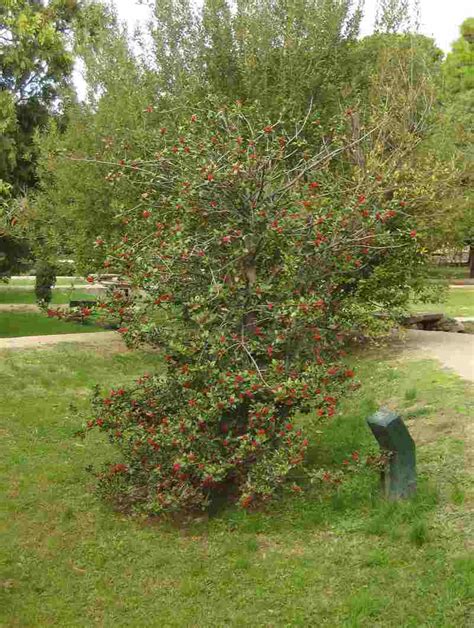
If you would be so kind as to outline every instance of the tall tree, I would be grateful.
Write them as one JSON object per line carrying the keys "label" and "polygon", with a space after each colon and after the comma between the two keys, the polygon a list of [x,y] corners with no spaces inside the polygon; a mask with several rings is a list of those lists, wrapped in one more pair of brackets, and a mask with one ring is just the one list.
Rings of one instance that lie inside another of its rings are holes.
{"label": "tall tree", "polygon": [[58,0],[48,3],[37,0],[7,0],[0,9],[0,88],[4,103],[8,103],[7,112],[10,122],[6,139],[10,147],[8,158],[3,160],[0,177],[12,185],[14,193],[23,191],[34,184],[34,152],[32,138],[35,130],[46,122],[51,109],[56,103],[61,91],[68,82],[73,66],[73,56],[68,50],[68,37],[71,21],[78,9],[77,0]]}
{"label": "tall tree", "polygon": [[[271,123],[305,118],[310,110],[311,122],[304,129],[308,140],[322,128],[329,143],[335,131],[334,118],[342,110],[349,112],[345,118],[351,128],[352,154],[362,171],[367,165],[367,140],[374,137],[373,125],[390,111],[391,121],[378,135],[381,153],[401,155],[400,146],[417,145],[430,133],[431,113],[435,99],[434,76],[439,70],[441,54],[430,39],[416,35],[380,33],[359,43],[356,36],[361,15],[358,3],[350,0],[296,0],[290,4],[284,0],[239,0],[232,12],[225,0],[206,0],[201,12],[194,10],[188,0],[168,0],[154,3],[154,56],[147,65],[132,53],[134,44],[111,22],[97,14],[88,16],[96,26],[94,41],[85,38],[81,45],[91,88],[88,103],[69,111],[70,123],[65,134],[53,127],[43,142],[41,166],[43,185],[36,204],[58,234],[58,242],[68,242],[79,255],[84,270],[97,259],[93,236],[106,239],[117,230],[116,216],[129,204],[134,191],[125,185],[126,173],[143,159],[136,146],[145,147],[152,129],[178,133],[186,109],[192,108],[199,117],[206,116],[202,103],[207,95],[215,95],[224,107],[234,100],[258,103]],[[438,221],[445,221],[445,194],[441,187],[451,180],[443,172],[431,186],[432,163],[427,159],[414,164],[414,150],[409,160],[391,161],[396,171],[385,177],[398,185],[386,193],[402,199],[407,189],[416,190],[416,209],[425,226],[433,222],[433,206]],[[147,156],[151,163],[157,157],[150,146]]]}
{"label": "tall tree", "polygon": [[460,28],[460,36],[452,45],[452,50],[448,55],[444,66],[446,86],[447,91],[451,94],[455,94],[472,91],[474,88],[474,18],[469,18],[463,22]]}
{"label": "tall tree", "polygon": [[232,9],[228,0],[206,0],[200,10],[195,10],[190,0],[160,0],[155,2],[155,65],[160,72],[165,92],[173,91],[176,96],[181,87],[188,103],[193,96],[198,101],[210,93],[218,94],[223,98],[262,102],[270,117],[278,117],[283,109],[291,110],[296,115],[304,113],[312,99],[327,115],[332,102],[332,113],[339,108],[342,88],[350,76],[350,49],[356,43],[361,15],[360,0],[238,0]]}
{"label": "tall tree", "polygon": [[88,88],[85,102],[68,104],[65,111],[66,125],[52,117],[44,132],[37,138],[39,185],[31,200],[34,211],[34,240],[49,248],[52,256],[55,252],[75,259],[78,271],[88,272],[101,258],[101,250],[93,245],[97,237],[106,238],[118,228],[115,216],[128,201],[128,191],[122,188],[119,177],[109,177],[112,164],[101,158],[103,151],[113,148],[120,154],[118,158],[131,167],[136,151],[136,138],[148,133],[143,124],[144,109],[150,108],[146,116],[156,119],[151,105],[160,87],[156,74],[148,71],[133,54],[127,32],[118,22],[115,13],[102,5],[92,4],[82,11],[75,24],[76,52],[83,62],[85,78]]}
{"label": "tall tree", "polygon": [[15,266],[15,261],[18,257],[13,252],[18,248],[18,254],[24,253],[24,242],[15,246],[16,239],[11,234],[8,208],[12,199],[24,194],[36,184],[36,153],[33,140],[36,130],[44,127],[52,110],[57,106],[59,95],[68,82],[73,66],[73,58],[67,47],[71,22],[78,9],[77,0],[53,0],[49,3],[38,0],[5,0],[0,7],[0,129],[2,133],[0,144],[0,219],[0,255],[3,260],[2,273]]}
{"label": "tall tree", "polygon": [[460,37],[452,44],[452,50],[448,55],[444,64],[445,94],[446,111],[440,133],[443,141],[438,144],[443,147],[444,156],[454,158],[462,175],[460,181],[457,197],[457,202],[463,210],[462,219],[453,224],[453,232],[458,234],[461,241],[470,246],[470,276],[474,278],[474,195],[472,191],[474,182],[474,67],[474,18],[469,18],[463,22],[460,28]]}
{"label": "tall tree", "polygon": [[377,8],[376,12],[375,31],[394,34],[406,30],[411,26],[411,22],[415,12],[411,0],[378,0]]}

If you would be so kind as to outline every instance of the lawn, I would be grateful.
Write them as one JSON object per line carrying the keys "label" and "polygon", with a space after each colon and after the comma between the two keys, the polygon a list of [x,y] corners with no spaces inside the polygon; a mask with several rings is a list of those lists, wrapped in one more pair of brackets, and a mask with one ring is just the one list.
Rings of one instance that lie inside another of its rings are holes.
{"label": "lawn", "polygon": [[0,338],[43,335],[62,334],[93,332],[104,331],[104,329],[89,323],[84,324],[61,321],[55,318],[48,318],[44,313],[4,312],[0,312]]}
{"label": "lawn", "polygon": [[[0,287],[0,304],[36,304],[36,297],[33,290],[14,289],[4,288]],[[65,304],[69,303],[70,300],[92,300],[96,298],[95,296],[84,292],[74,291],[76,290],[53,290],[52,305]]]}
{"label": "lawn", "polygon": [[34,352],[4,352],[0,357],[0,433],[3,439],[1,464],[3,498],[1,554],[3,559],[0,593],[0,625],[7,627],[202,627],[233,626],[424,627],[455,628],[471,625],[474,564],[467,552],[472,525],[468,505],[469,486],[464,469],[469,453],[461,435],[473,411],[472,387],[428,361],[401,361],[395,356],[367,355],[353,360],[365,385],[350,398],[323,433],[307,419],[303,420],[314,443],[307,464],[337,468],[355,448],[363,454],[376,448],[364,421],[382,402],[401,408],[418,443],[419,493],[414,501],[391,505],[378,498],[378,478],[369,469],[351,477],[337,493],[325,494],[316,489],[294,497],[283,497],[266,511],[245,513],[230,507],[181,526],[129,518],[111,511],[93,492],[93,480],[86,467],[112,458],[110,446],[98,433],[81,442],[73,437],[89,407],[89,392],[97,381],[108,387],[126,382],[158,366],[156,356],[140,353],[102,355],[66,347]]}
{"label": "lawn", "polygon": [[435,266],[431,269],[430,273],[433,279],[437,280],[441,280],[444,282],[448,282],[452,280],[469,279],[469,268],[467,264],[462,266]]}
{"label": "lawn", "polygon": [[474,286],[471,288],[453,288],[449,290],[446,300],[428,303],[414,303],[410,309],[414,312],[442,312],[451,317],[459,316],[460,317],[474,317]]}

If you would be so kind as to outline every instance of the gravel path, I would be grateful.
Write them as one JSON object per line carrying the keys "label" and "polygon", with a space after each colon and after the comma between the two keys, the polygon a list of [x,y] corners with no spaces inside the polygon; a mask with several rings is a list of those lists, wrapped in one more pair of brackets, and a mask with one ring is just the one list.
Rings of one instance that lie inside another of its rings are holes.
{"label": "gravel path", "polygon": [[[404,349],[412,352],[423,353],[430,357],[437,359],[444,366],[454,371],[463,378],[474,382],[474,335],[444,332],[436,332],[417,330],[408,330]],[[31,336],[15,338],[0,338],[0,350],[11,349],[20,349],[39,348],[53,346],[62,343],[72,343],[121,351],[126,349],[124,342],[116,331],[104,332],[68,334],[41,336]]]}
{"label": "gravel path", "polygon": [[474,284],[452,284],[448,287],[451,289],[472,290],[470,291],[474,290]]}
{"label": "gravel path", "polygon": [[[35,304],[0,304],[0,312],[41,312],[40,308]],[[58,306],[53,306],[56,307]]]}
{"label": "gravel path", "polygon": [[[73,289],[75,291],[88,292],[92,292],[99,289],[101,290],[105,290],[105,287],[100,284],[96,284],[92,285],[87,283],[88,284],[74,284]],[[27,285],[17,285],[6,284],[0,285],[1,291],[29,291],[33,292],[35,286]],[[72,289],[70,285],[56,285],[51,287],[53,291],[69,291]]]}
{"label": "gravel path", "polygon": [[463,378],[474,382],[474,335],[470,334],[452,333],[446,332],[415,330],[408,330],[407,335],[406,349],[424,353],[433,358],[437,359],[444,366],[454,371]]}
{"label": "gravel path", "polygon": [[70,334],[65,334],[41,336],[31,336],[12,338],[0,338],[0,350],[30,349],[35,348],[42,348],[56,345],[62,343],[72,343],[76,344],[87,345],[93,348],[98,347],[118,351],[125,351],[126,347],[122,339],[117,332],[113,331],[109,332],[84,333]]}

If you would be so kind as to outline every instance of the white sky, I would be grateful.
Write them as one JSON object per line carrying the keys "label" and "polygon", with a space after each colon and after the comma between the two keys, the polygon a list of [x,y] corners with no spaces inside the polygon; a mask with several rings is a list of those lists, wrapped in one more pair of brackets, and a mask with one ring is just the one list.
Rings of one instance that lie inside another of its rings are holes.
{"label": "white sky", "polygon": [[[459,37],[459,27],[464,20],[469,17],[474,17],[474,4],[473,0],[419,0],[420,11],[421,15],[420,24],[420,33],[434,38],[438,46],[445,52],[449,52],[452,42]],[[377,0],[365,0],[365,14],[362,26],[363,35],[369,33],[374,22]],[[120,3],[124,5],[131,4],[125,0]]]}
{"label": "white sky", "polygon": [[[435,39],[436,43],[443,51],[448,52],[452,43],[459,35],[459,26],[466,18],[474,16],[474,0],[419,0],[421,17],[420,22],[420,32]],[[136,26],[143,25],[149,16],[149,9],[139,3],[139,0],[110,0],[117,8],[120,19],[126,22],[132,32]],[[364,19],[362,25],[362,34],[367,34],[371,32],[375,16],[377,0],[365,0]],[[80,99],[84,95],[85,87],[78,67],[75,73],[74,81],[78,90]]]}

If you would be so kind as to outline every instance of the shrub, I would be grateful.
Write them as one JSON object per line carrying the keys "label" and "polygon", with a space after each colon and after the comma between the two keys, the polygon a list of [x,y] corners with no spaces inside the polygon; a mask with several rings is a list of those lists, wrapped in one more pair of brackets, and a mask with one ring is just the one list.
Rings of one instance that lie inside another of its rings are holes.
{"label": "shrub", "polygon": [[52,288],[56,281],[56,271],[53,265],[46,261],[41,261],[37,263],[35,282],[35,293],[37,301],[40,307],[46,307],[52,301]]}
{"label": "shrub", "polygon": [[67,308],[47,308],[46,313],[49,318],[56,318],[65,322],[72,322],[84,324],[88,322],[93,311],[92,307],[82,306],[81,307]]}
{"label": "shrub", "polygon": [[55,262],[56,274],[59,276],[73,276],[76,272],[76,268],[74,260],[60,259]]}
{"label": "shrub", "polygon": [[[344,365],[344,341],[355,329],[372,330],[385,321],[372,315],[377,310],[403,305],[422,259],[407,200],[384,193],[390,182],[384,181],[378,168],[399,156],[380,154],[380,141],[369,133],[355,143],[366,152],[364,169],[355,163],[347,118],[323,129],[314,115],[293,123],[270,122],[254,107],[237,104],[192,112],[180,126],[148,127],[143,158],[129,163],[125,157],[110,152],[100,157],[113,163],[108,182],[138,191],[135,205],[123,209],[121,240],[110,242],[96,239],[106,256],[105,267],[121,273],[134,288],[130,297],[115,289],[107,308],[121,318],[121,333],[130,345],[144,343],[160,348],[165,358],[165,372],[144,377],[131,388],[114,390],[105,398],[96,398],[97,415],[87,425],[104,430],[122,453],[122,459],[100,475],[102,489],[121,503],[153,513],[205,507],[216,493],[223,492],[246,506],[269,498],[304,456],[307,440],[295,423],[297,414],[313,412],[318,421],[332,417],[339,397],[352,385],[353,372]],[[378,128],[390,123],[385,117]]]}

